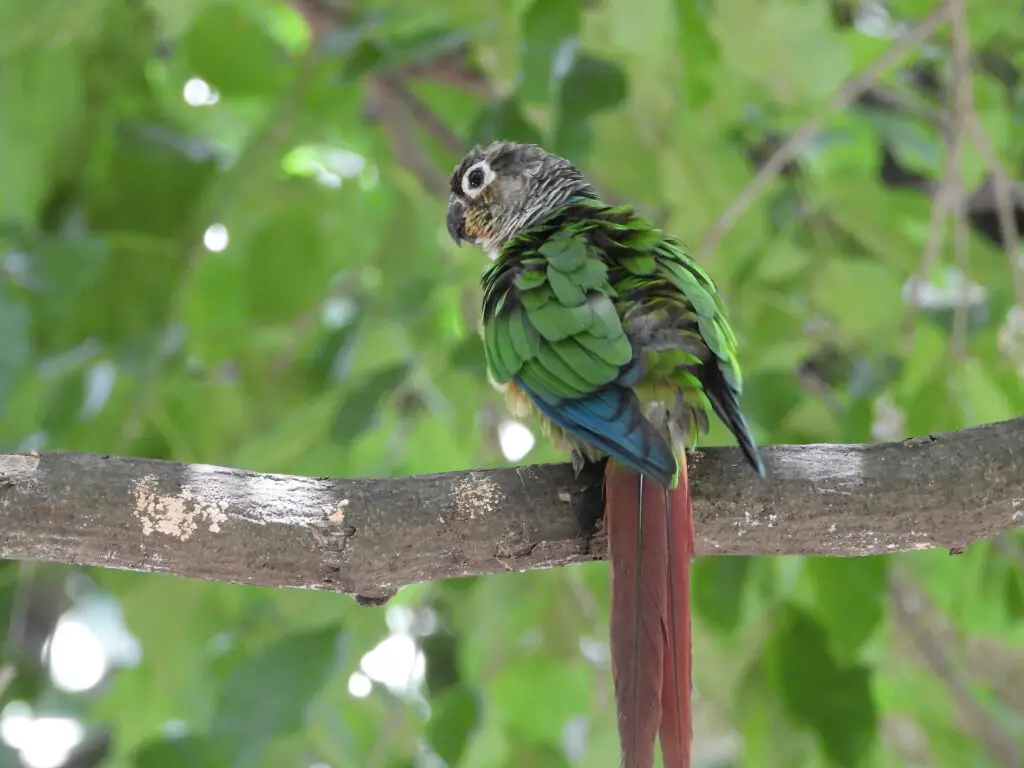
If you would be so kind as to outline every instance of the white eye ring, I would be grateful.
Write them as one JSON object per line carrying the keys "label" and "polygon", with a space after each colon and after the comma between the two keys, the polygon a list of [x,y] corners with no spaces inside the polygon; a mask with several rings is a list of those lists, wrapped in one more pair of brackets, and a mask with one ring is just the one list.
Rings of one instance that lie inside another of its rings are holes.
{"label": "white eye ring", "polygon": [[[489,183],[495,178],[495,174],[489,166],[485,159],[470,167],[464,175],[462,181],[462,185],[463,191],[468,198],[476,198]],[[471,187],[470,182],[471,178],[477,175],[476,171],[482,171],[482,180],[476,187]]]}

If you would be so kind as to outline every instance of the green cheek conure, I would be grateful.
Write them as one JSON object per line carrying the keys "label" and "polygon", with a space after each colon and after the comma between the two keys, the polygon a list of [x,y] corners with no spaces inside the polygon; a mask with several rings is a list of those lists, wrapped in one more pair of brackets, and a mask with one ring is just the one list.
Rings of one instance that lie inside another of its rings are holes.
{"label": "green cheek conure", "polygon": [[581,172],[566,160],[536,146],[502,142],[469,152],[452,174],[446,226],[455,242],[470,241],[483,247],[492,259],[483,274],[482,332],[489,375],[518,416],[535,409],[554,443],[569,450],[575,469],[610,456],[605,472],[605,526],[608,533],[612,580],[611,647],[623,765],[629,768],[651,768],[658,736],[666,768],[688,768],[691,742],[689,564],[695,550],[685,453],[708,428],[711,410],[729,427],[756,473],[766,472],[738,402],[742,384],[735,338],[712,280],[679,246],[628,206],[613,207],[601,201]]}

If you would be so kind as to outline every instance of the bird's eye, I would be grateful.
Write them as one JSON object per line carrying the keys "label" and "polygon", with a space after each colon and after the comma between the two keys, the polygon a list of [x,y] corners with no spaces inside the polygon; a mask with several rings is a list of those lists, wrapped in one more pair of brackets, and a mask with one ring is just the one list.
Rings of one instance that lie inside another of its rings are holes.
{"label": "bird's eye", "polygon": [[485,174],[482,168],[477,167],[471,170],[467,177],[467,182],[469,189],[475,190],[480,188],[483,184],[485,179]]}

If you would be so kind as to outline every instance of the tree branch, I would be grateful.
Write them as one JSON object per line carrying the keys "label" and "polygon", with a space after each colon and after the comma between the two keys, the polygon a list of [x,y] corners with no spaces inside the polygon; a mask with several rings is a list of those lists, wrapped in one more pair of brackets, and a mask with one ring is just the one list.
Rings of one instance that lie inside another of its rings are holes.
{"label": "tree branch", "polygon": [[[211,466],[87,454],[0,454],[0,557],[84,564],[248,584],[329,589],[374,598],[385,598],[403,585],[427,580],[565,565],[605,557],[592,541],[601,514],[600,467],[591,467],[576,481],[568,465],[541,465],[397,478],[332,479],[263,474]],[[1024,418],[944,434],[884,444],[775,446],[764,449],[771,479],[758,480],[734,448],[710,448],[692,455],[690,474],[700,554],[859,555],[962,545],[1024,524],[1024,477],[1015,459],[1024,456]]]}

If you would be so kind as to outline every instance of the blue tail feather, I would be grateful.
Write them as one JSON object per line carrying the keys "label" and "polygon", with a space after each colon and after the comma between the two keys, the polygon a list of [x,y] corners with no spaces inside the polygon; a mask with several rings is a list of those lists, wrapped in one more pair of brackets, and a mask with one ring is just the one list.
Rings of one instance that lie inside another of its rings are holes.
{"label": "blue tail feather", "polygon": [[641,412],[639,400],[631,389],[613,384],[583,398],[561,401],[554,405],[536,396],[526,385],[517,379],[517,384],[530,398],[541,413],[572,436],[603,451],[624,465],[665,487],[669,487],[677,468],[675,457],[667,444]]}

